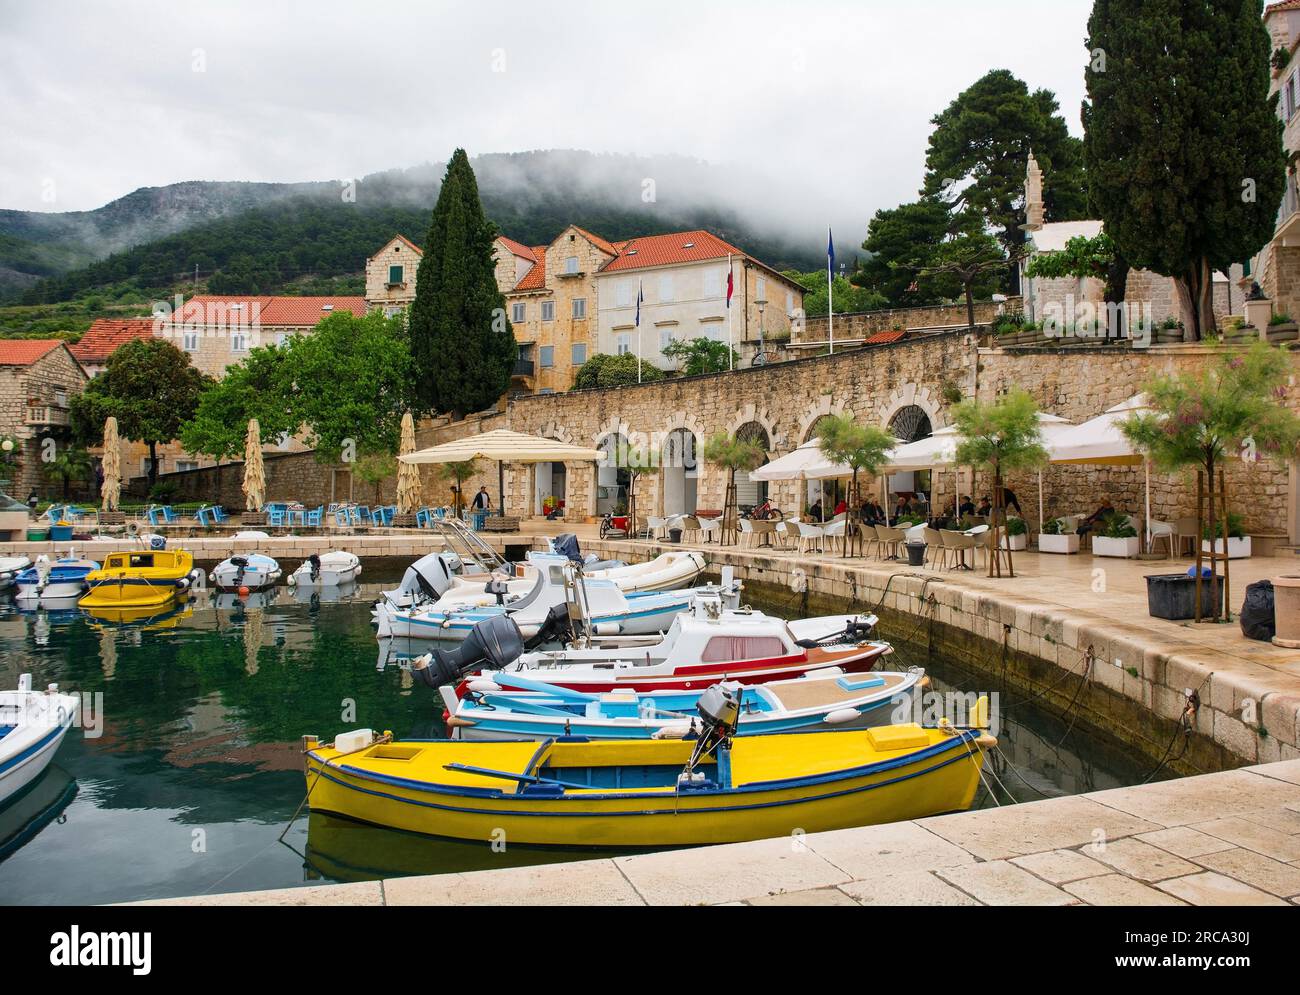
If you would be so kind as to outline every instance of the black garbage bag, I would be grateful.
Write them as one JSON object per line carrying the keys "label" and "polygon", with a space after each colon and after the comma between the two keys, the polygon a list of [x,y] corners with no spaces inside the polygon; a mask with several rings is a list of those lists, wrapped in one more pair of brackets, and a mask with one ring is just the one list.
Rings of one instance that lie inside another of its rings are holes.
{"label": "black garbage bag", "polygon": [[1264,579],[1247,586],[1243,606],[1240,613],[1240,622],[1243,633],[1247,638],[1264,641],[1271,641],[1275,634],[1275,596],[1271,580]]}

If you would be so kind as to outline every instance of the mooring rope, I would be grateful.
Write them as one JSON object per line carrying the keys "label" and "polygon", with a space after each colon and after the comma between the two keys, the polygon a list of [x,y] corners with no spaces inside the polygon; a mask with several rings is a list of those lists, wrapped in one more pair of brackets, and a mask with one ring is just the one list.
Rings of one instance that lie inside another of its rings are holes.
{"label": "mooring rope", "polygon": [[[1150,782],[1168,763],[1182,761],[1190,745],[1190,739],[1193,731],[1192,718],[1199,710],[1201,702],[1200,693],[1210,681],[1214,672],[1210,672],[1200,686],[1186,695],[1185,705],[1178,719],[1178,725],[1160,761],[1147,777],[1140,783],[1145,784]],[[1170,755],[1181,733],[1183,740],[1182,748],[1176,757]]]}
{"label": "mooring rope", "polygon": [[[393,737],[391,733],[387,733],[365,745],[337,755],[327,760],[320,760],[320,765],[308,786],[306,793],[276,841],[281,840],[297,819],[303,808],[308,802],[311,794],[325,768],[332,765],[337,760],[392,741]],[[309,751],[304,748],[301,754],[305,756]]]}

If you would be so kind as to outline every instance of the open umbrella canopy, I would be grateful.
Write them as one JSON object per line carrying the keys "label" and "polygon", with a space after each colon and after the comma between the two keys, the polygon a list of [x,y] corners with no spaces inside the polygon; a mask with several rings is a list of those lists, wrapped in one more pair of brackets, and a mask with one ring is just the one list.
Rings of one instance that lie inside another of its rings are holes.
{"label": "open umbrella canopy", "polygon": [[249,420],[246,438],[244,470],[242,488],[246,501],[246,510],[250,512],[258,512],[265,504],[265,476],[260,436],[260,425],[256,418]]}
{"label": "open umbrella canopy", "polygon": [[102,467],[104,476],[101,488],[101,506],[104,511],[117,511],[119,506],[121,486],[121,454],[119,428],[115,417],[109,416],[106,420],[104,430]]}
{"label": "open umbrella canopy", "polygon": [[852,468],[847,465],[833,462],[823,453],[818,439],[813,439],[791,452],[749,473],[749,479],[758,481],[811,480],[852,476]]}
{"label": "open umbrella canopy", "polygon": [[502,462],[533,463],[573,460],[601,460],[605,455],[601,450],[567,444],[554,440],[506,430],[494,430],[489,432],[453,441],[399,456],[401,463],[423,464],[463,462],[480,459],[489,459]]}
{"label": "open umbrella canopy", "polygon": [[1131,414],[1149,407],[1145,394],[1138,394],[1098,416],[1054,436],[1048,443],[1051,463],[1080,463],[1110,465],[1140,465],[1145,458],[1125,436],[1120,426]]}
{"label": "open umbrella canopy", "polygon": [[[897,447],[892,451],[885,472],[898,472],[929,469],[950,469],[956,465],[956,450],[961,440],[958,430],[954,425],[936,430],[927,438]],[[1068,421],[1058,416],[1039,412],[1038,419],[1045,446],[1051,453],[1055,441],[1068,429],[1075,428]]]}
{"label": "open umbrella canopy", "polygon": [[[412,462],[400,462],[398,469],[397,502],[398,513],[410,514],[415,512],[420,502],[420,479],[418,467]],[[410,412],[406,412],[402,417],[399,456],[409,455],[415,452],[415,434],[414,421]]]}

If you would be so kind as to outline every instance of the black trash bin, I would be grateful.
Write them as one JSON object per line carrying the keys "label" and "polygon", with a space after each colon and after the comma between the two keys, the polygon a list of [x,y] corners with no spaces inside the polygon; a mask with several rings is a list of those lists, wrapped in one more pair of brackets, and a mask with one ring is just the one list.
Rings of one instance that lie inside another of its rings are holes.
{"label": "black trash bin", "polygon": [[683,531],[681,528],[670,528],[668,531],[668,541],[672,543],[680,543],[682,539]]}
{"label": "black trash bin", "polygon": [[909,565],[914,566],[924,566],[927,547],[925,543],[911,542],[906,542],[904,545],[907,551]]}
{"label": "black trash bin", "polygon": [[[1146,575],[1148,591],[1149,613],[1152,617],[1174,620],[1186,620],[1195,618],[1195,601],[1196,579],[1184,573],[1178,574]],[[1219,577],[1206,577],[1202,581],[1202,617],[1213,615],[1213,605],[1218,601],[1220,616],[1223,612],[1223,588]]]}

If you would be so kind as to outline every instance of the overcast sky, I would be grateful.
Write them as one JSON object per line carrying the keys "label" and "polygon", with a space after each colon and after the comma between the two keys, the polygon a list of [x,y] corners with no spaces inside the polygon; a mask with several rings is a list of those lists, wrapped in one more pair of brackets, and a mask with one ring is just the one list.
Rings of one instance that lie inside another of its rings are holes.
{"label": "overcast sky", "polygon": [[58,211],[95,208],[138,187],[192,179],[281,181],[351,177],[445,158],[459,144],[472,154],[554,148],[645,154],[678,153],[717,163],[742,162],[770,177],[772,196],[807,208],[807,215],[860,218],[913,197],[920,183],[930,118],[989,68],[1009,68],[1031,86],[1054,89],[1073,133],[1078,134],[1088,0],[912,0],[685,2],[438,3],[391,0],[223,0],[216,2],[0,0],[0,207]]}

